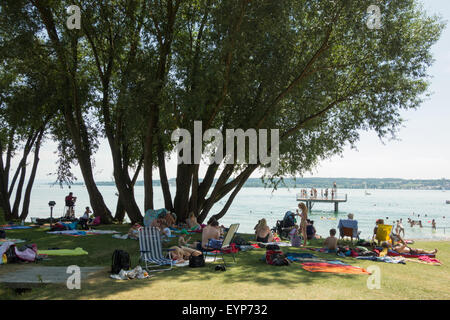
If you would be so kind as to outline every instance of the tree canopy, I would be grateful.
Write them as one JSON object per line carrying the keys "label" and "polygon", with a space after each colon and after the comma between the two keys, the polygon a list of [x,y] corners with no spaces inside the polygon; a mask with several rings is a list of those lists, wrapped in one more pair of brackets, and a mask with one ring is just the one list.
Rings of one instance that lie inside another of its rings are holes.
{"label": "tree canopy", "polygon": [[[267,173],[262,177],[275,186],[283,177],[298,175],[312,169],[322,160],[341,152],[346,144],[356,146],[361,130],[374,130],[380,138],[394,136],[402,123],[401,110],[418,108],[426,95],[429,81],[427,71],[432,62],[431,47],[439,38],[444,25],[438,17],[428,16],[415,0],[376,1],[381,13],[379,28],[369,28],[367,22],[371,15],[367,11],[373,0],[329,1],[294,0],[290,1],[145,0],[97,1],[4,0],[0,6],[2,17],[2,40],[14,41],[17,50],[39,57],[42,68],[48,66],[57,95],[58,107],[55,114],[63,120],[53,124],[51,131],[60,143],[60,177],[70,177],[71,164],[79,164],[96,214],[108,222],[112,217],[96,186],[92,172],[92,158],[100,137],[106,137],[113,157],[114,177],[119,194],[116,218],[122,218],[125,210],[133,222],[142,221],[142,215],[135,200],[133,189],[138,174],[143,168],[145,191],[145,210],[153,208],[153,168],[158,167],[166,206],[183,221],[192,210],[202,222],[217,202],[226,197],[226,203],[215,216],[219,219],[226,213],[234,198],[252,173],[269,164],[211,163],[204,177],[199,177],[199,165],[180,163],[177,168],[176,195],[170,194],[165,165],[166,157],[173,153],[175,145],[170,136],[175,129],[185,129],[194,134],[194,121],[202,121],[202,133],[213,127],[225,133],[226,129],[279,129],[279,170],[274,173]],[[3,62],[2,84],[28,59],[23,54]],[[66,7],[77,4],[81,10],[81,29],[68,29]],[[23,107],[18,92],[14,101]],[[205,150],[210,150],[212,145],[204,141]],[[45,95],[35,99],[48,101]]]}

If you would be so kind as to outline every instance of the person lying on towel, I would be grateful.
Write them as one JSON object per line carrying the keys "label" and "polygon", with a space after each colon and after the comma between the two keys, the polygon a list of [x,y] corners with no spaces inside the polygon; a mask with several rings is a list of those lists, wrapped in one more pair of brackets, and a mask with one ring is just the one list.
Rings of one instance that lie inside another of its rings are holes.
{"label": "person lying on towel", "polygon": [[409,254],[413,255],[426,254],[436,254],[438,250],[436,249],[429,251],[422,249],[409,247],[403,239],[397,235],[399,237],[400,241],[400,242],[392,246],[389,242],[384,242],[382,243],[382,247],[386,248],[390,248],[395,251],[401,254]]}

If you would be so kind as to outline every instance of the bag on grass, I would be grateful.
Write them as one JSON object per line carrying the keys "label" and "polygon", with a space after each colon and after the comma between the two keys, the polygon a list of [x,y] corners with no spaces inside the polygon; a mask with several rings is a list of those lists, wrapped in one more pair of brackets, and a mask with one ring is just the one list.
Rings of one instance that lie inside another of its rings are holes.
{"label": "bag on grass", "polygon": [[198,256],[191,255],[189,258],[189,267],[204,267],[205,263],[203,254],[202,254]]}
{"label": "bag on grass", "polygon": [[125,251],[116,249],[113,253],[112,258],[112,264],[111,273],[113,274],[117,274],[122,270],[129,270],[130,268],[130,259],[129,254]]}
{"label": "bag on grass", "polygon": [[0,239],[5,239],[6,237],[6,232],[4,230],[0,230]]}
{"label": "bag on grass", "polygon": [[17,257],[15,249],[15,245],[11,245],[5,253],[8,265],[10,263],[16,263],[20,261],[21,260]]}

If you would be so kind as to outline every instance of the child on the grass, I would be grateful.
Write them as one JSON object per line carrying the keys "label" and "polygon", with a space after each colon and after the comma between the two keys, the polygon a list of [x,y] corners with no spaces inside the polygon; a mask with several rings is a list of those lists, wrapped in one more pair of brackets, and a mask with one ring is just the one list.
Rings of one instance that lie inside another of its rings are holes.
{"label": "child on the grass", "polygon": [[337,250],[337,246],[338,240],[335,236],[336,234],[336,229],[331,229],[330,232],[330,236],[325,239],[324,243],[324,247],[330,252],[330,251],[332,252]]}

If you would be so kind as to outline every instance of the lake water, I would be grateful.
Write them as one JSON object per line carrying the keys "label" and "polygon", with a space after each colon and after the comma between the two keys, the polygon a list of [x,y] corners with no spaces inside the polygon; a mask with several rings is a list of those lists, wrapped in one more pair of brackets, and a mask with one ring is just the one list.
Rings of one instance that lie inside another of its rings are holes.
{"label": "lake water", "polygon": [[[353,213],[361,231],[361,237],[370,238],[377,218],[383,218],[386,224],[392,224],[398,219],[403,218],[403,224],[405,228],[406,238],[415,239],[450,239],[450,205],[444,202],[450,199],[450,192],[426,190],[388,190],[384,189],[368,190],[372,195],[366,195],[363,189],[339,189],[339,198],[347,194],[348,202],[339,204],[339,212],[334,214],[334,203],[317,203],[313,205],[312,211],[309,216],[314,222],[317,231],[321,236],[328,235],[329,229],[337,227],[339,219],[346,218],[348,213]],[[236,222],[240,223],[239,232],[254,233],[253,229],[259,219],[266,218],[270,228],[274,226],[277,220],[281,220],[287,210],[295,211],[297,206],[296,195],[300,189],[293,189],[281,188],[273,192],[269,189],[259,188],[243,188],[235,199],[227,214],[220,220],[221,224],[228,225]],[[52,200],[56,201],[53,216],[58,217],[63,216],[64,204],[64,197],[70,192],[67,187],[63,189],[56,185],[36,184],[33,190],[28,221],[32,217],[49,217],[50,213],[48,202]],[[83,213],[83,207],[90,206],[85,186],[75,185],[70,190],[78,197],[75,216],[80,217]],[[117,199],[115,186],[98,186],[110,210],[114,211]],[[164,204],[161,188],[156,186],[154,200],[155,208],[162,208]],[[136,187],[135,193],[137,201],[143,211],[144,193],[144,187]],[[415,225],[412,229],[407,222],[408,217],[417,220],[422,220],[423,229]],[[210,215],[219,212],[227,200],[222,200],[211,210]],[[431,219],[436,219],[437,230],[431,230]],[[175,193],[175,189],[171,188],[172,197]]]}

